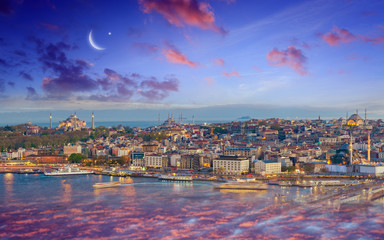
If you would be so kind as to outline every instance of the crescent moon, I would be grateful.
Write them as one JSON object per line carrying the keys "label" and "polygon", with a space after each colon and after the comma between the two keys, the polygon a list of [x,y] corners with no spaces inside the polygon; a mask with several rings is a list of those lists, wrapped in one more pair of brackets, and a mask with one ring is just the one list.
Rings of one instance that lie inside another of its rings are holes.
{"label": "crescent moon", "polygon": [[104,50],[106,49],[99,46],[93,41],[92,34],[92,29],[89,34],[89,42],[91,46],[97,50]]}

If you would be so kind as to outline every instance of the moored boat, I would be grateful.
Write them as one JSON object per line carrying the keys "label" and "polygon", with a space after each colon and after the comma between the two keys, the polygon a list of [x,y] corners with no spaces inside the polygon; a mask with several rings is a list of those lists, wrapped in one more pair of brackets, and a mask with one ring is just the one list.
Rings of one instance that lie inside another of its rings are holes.
{"label": "moored boat", "polygon": [[157,177],[159,178],[157,179],[161,180],[178,181],[191,181],[193,180],[192,176],[186,175],[161,175]]}
{"label": "moored boat", "polygon": [[265,183],[242,183],[232,182],[234,183],[229,182],[227,183],[219,184],[214,186],[215,189],[224,189],[243,190],[266,190],[268,189],[268,185]]}
{"label": "moored boat", "polygon": [[108,188],[121,186],[122,184],[122,183],[118,181],[116,182],[110,182],[96,183],[92,186],[95,188]]}
{"label": "moored boat", "polygon": [[83,170],[80,169],[75,167],[70,166],[66,166],[66,167],[58,169],[54,171],[50,172],[44,172],[44,175],[49,176],[60,176],[77,175],[91,174],[95,173],[93,171]]}

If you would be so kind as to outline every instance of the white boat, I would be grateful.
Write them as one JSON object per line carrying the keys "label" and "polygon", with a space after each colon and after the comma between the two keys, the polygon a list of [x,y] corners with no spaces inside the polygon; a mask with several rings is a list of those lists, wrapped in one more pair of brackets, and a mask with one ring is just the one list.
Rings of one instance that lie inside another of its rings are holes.
{"label": "white boat", "polygon": [[240,183],[253,183],[260,182],[255,178],[237,178],[236,181]]}
{"label": "white boat", "polygon": [[176,175],[161,175],[157,178],[160,180],[178,181],[191,181],[193,180],[192,176]]}
{"label": "white boat", "polygon": [[44,175],[49,176],[59,176],[76,175],[93,174],[94,172],[92,171],[82,170],[78,168],[70,166],[66,166],[66,167],[58,169],[54,171],[50,172],[44,172]]}
{"label": "white boat", "polygon": [[227,183],[220,184],[214,185],[215,190],[216,189],[223,189],[240,190],[266,190],[268,189],[268,185],[265,183],[243,183],[233,182],[229,182]]}
{"label": "white boat", "polygon": [[92,186],[95,188],[107,188],[123,186],[125,184],[129,184],[133,183],[133,181],[130,177],[128,178],[127,178],[121,181],[109,182],[96,183]]}
{"label": "white boat", "polygon": [[92,186],[95,188],[106,188],[117,187],[122,185],[122,183],[117,181],[118,182],[108,182],[100,183],[96,183]]}

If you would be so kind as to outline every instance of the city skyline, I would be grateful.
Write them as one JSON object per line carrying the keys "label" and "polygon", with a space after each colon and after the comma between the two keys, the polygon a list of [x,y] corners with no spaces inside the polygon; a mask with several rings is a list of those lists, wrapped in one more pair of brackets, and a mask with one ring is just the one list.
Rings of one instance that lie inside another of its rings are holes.
{"label": "city skyline", "polygon": [[[384,5],[382,1],[271,1],[260,3],[252,1],[210,1],[138,0],[111,4],[101,1],[84,2],[80,1],[23,1],[5,1],[0,8],[1,33],[0,39],[2,55],[0,59],[0,113],[5,123],[18,114],[61,111],[70,113],[76,111],[95,111],[96,118],[103,119],[110,117],[107,110],[122,110],[138,115],[137,120],[157,120],[157,114],[169,112],[188,114],[202,110],[201,119],[237,119],[247,115],[253,118],[314,118],[320,115],[325,118],[345,117],[345,112],[354,113],[357,108],[362,112],[367,109],[369,118],[381,118],[384,114],[381,77],[384,72],[381,66],[383,59],[384,29],[380,18]],[[128,119],[124,114],[113,114],[122,118],[118,120]],[[29,120],[39,121],[37,117]]]}

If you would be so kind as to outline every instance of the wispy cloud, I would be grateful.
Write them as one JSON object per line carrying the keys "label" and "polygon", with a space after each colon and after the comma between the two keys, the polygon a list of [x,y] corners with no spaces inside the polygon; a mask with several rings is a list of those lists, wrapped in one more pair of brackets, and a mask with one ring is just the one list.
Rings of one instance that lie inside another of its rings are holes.
{"label": "wispy cloud", "polygon": [[230,72],[226,73],[228,72],[223,72],[223,75],[228,78],[232,77],[232,76],[240,78],[241,77],[238,72],[234,70],[235,71]]}
{"label": "wispy cloud", "polygon": [[201,66],[199,62],[194,62],[188,59],[187,58],[185,55],[178,50],[172,45],[168,43],[166,43],[166,48],[163,49],[163,53],[166,58],[170,63],[188,65],[189,67],[196,68],[200,66]]}
{"label": "wispy cloud", "polygon": [[222,66],[226,63],[225,62],[223,59],[219,58],[218,58],[214,60],[214,64],[218,66]]}

